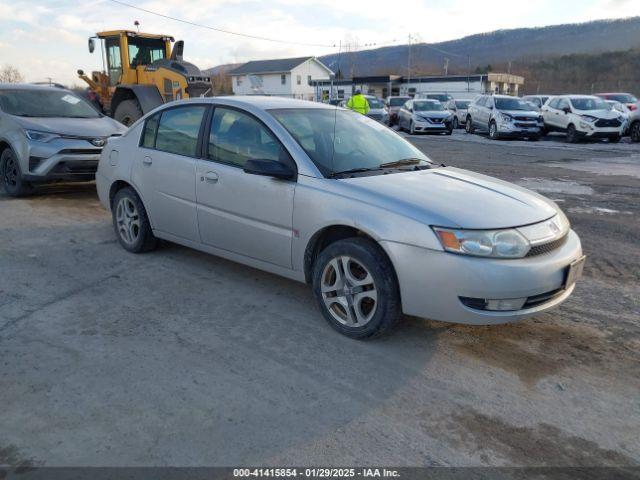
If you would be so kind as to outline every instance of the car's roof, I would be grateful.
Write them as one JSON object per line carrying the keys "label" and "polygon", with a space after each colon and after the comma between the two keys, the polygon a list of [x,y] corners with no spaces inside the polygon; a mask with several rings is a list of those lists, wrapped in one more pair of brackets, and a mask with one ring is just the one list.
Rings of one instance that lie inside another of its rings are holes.
{"label": "car's roof", "polygon": [[60,91],[69,91],[60,87],[45,85],[41,85],[25,83],[0,83],[0,90],[33,90]]}
{"label": "car's roof", "polygon": [[263,110],[278,109],[335,109],[335,106],[319,102],[272,96],[260,95],[247,95],[245,96],[230,96],[208,97],[198,97],[182,100],[185,102],[201,102],[213,103],[222,100],[229,105],[235,105],[239,107],[247,107],[249,106]]}

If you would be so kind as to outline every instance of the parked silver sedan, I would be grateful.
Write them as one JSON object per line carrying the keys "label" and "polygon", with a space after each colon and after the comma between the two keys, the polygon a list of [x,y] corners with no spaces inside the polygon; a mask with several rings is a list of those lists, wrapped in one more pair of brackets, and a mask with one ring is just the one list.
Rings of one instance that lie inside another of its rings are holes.
{"label": "parked silver sedan", "polygon": [[492,324],[518,320],[559,305],[573,292],[584,262],[580,241],[556,203],[518,186],[464,170],[433,164],[423,153],[392,130],[362,115],[322,104],[274,97],[222,97],[194,99],[163,105],[134,124],[124,136],[109,142],[102,154],[96,178],[100,201],[111,211],[118,242],[131,253],[154,249],[158,237],[312,285],[319,308],[328,322],[341,333],[362,339],[386,331],[404,314],[466,324]]}
{"label": "parked silver sedan", "polygon": [[57,181],[86,181],[94,179],[101,151],[108,138],[126,132],[126,127],[98,112],[83,99],[72,92],[61,88],[26,84],[0,84],[0,176],[5,192],[13,197],[29,194],[35,184]]}

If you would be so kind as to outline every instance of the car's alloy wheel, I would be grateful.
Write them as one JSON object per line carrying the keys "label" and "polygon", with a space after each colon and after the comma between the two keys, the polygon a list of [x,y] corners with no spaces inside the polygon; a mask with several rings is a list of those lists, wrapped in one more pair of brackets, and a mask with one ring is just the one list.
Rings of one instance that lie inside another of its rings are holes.
{"label": "car's alloy wheel", "polygon": [[569,125],[567,129],[566,137],[566,141],[569,143],[576,143],[577,141],[577,134],[576,129],[574,125]]}
{"label": "car's alloy wheel", "polygon": [[410,121],[409,130],[411,135],[415,134],[415,128],[413,122],[414,121]]}
{"label": "car's alloy wheel", "polygon": [[489,135],[491,139],[496,140],[498,137],[498,133],[497,126],[495,122],[491,122],[489,129]]}
{"label": "car's alloy wheel", "polygon": [[640,142],[640,121],[637,121],[632,124],[630,134],[631,140],[634,142]]}
{"label": "car's alloy wheel", "polygon": [[31,184],[23,180],[22,175],[18,161],[11,149],[6,148],[0,157],[0,171],[3,185],[6,193],[11,196],[17,197],[29,194],[32,190]]}
{"label": "car's alloy wheel", "polygon": [[465,124],[465,131],[468,133],[474,133],[474,128],[473,126],[471,116],[467,117]]}
{"label": "car's alloy wheel", "polygon": [[127,197],[123,197],[119,201],[116,207],[116,213],[115,211],[117,230],[121,239],[128,245],[134,245],[138,239],[140,234],[140,215],[135,205],[131,199]]}
{"label": "car's alloy wheel", "polygon": [[331,326],[341,333],[352,338],[362,339],[378,335],[387,330],[399,320],[402,314],[399,288],[397,278],[392,264],[380,246],[372,240],[359,237],[353,237],[334,242],[320,252],[314,262],[312,277],[314,296],[324,317]]}
{"label": "car's alloy wheel", "polygon": [[127,187],[118,191],[113,199],[112,208],[113,225],[119,241],[122,247],[131,252],[136,253],[140,253],[152,250],[157,246],[157,240],[153,233],[146,211],[142,202],[133,188]]}
{"label": "car's alloy wheel", "polygon": [[377,307],[377,289],[372,276],[365,266],[352,257],[346,255],[334,258],[325,266],[321,279],[321,288],[324,304],[333,318],[341,324],[353,327],[360,327],[366,325],[374,315]]}

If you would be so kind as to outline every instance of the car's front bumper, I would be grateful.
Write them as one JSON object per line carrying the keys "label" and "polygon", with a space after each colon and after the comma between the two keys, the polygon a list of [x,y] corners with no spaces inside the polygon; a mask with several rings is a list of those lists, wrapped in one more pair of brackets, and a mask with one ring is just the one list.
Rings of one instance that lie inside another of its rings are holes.
{"label": "car's front bumper", "polygon": [[58,139],[50,142],[27,141],[26,165],[22,164],[24,180],[35,183],[58,180],[71,181],[82,181],[93,180],[96,172],[102,148],[92,146],[88,141],[81,139]]}
{"label": "car's front bumper", "polygon": [[426,121],[423,122],[414,120],[413,123],[415,132],[445,132],[451,130],[452,126],[450,122],[433,123]]}
{"label": "car's front bumper", "polygon": [[520,126],[513,122],[511,123],[497,123],[498,131],[499,135],[505,137],[526,137],[539,136],[542,130],[542,126],[538,124],[533,124],[525,126]]}
{"label": "car's front bumper", "polygon": [[[567,271],[570,264],[582,256],[581,242],[575,232],[570,231],[566,241],[562,246],[548,253],[520,259],[491,259],[459,255],[387,241],[380,242],[394,264],[399,283],[404,314],[449,322],[482,325],[505,323],[526,318],[558,305],[568,298],[574,289],[574,285],[565,286]],[[461,298],[501,299],[530,298],[532,307],[509,311],[494,311],[471,308],[462,303]],[[536,303],[535,299],[548,294],[548,300]]]}

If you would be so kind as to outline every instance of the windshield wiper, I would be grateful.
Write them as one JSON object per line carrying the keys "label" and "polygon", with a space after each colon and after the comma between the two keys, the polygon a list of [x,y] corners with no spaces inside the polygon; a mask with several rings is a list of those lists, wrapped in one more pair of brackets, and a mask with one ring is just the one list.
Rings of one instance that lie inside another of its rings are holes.
{"label": "windshield wiper", "polygon": [[334,178],[336,176],[340,175],[344,175],[354,173],[358,173],[371,171],[378,170],[381,168],[379,167],[360,167],[356,168],[350,169],[344,171],[332,172],[329,176],[330,178]]}
{"label": "windshield wiper", "polygon": [[393,168],[406,166],[417,165],[423,162],[427,161],[422,159],[416,158],[408,158],[390,162],[384,163],[379,165],[379,168]]}

